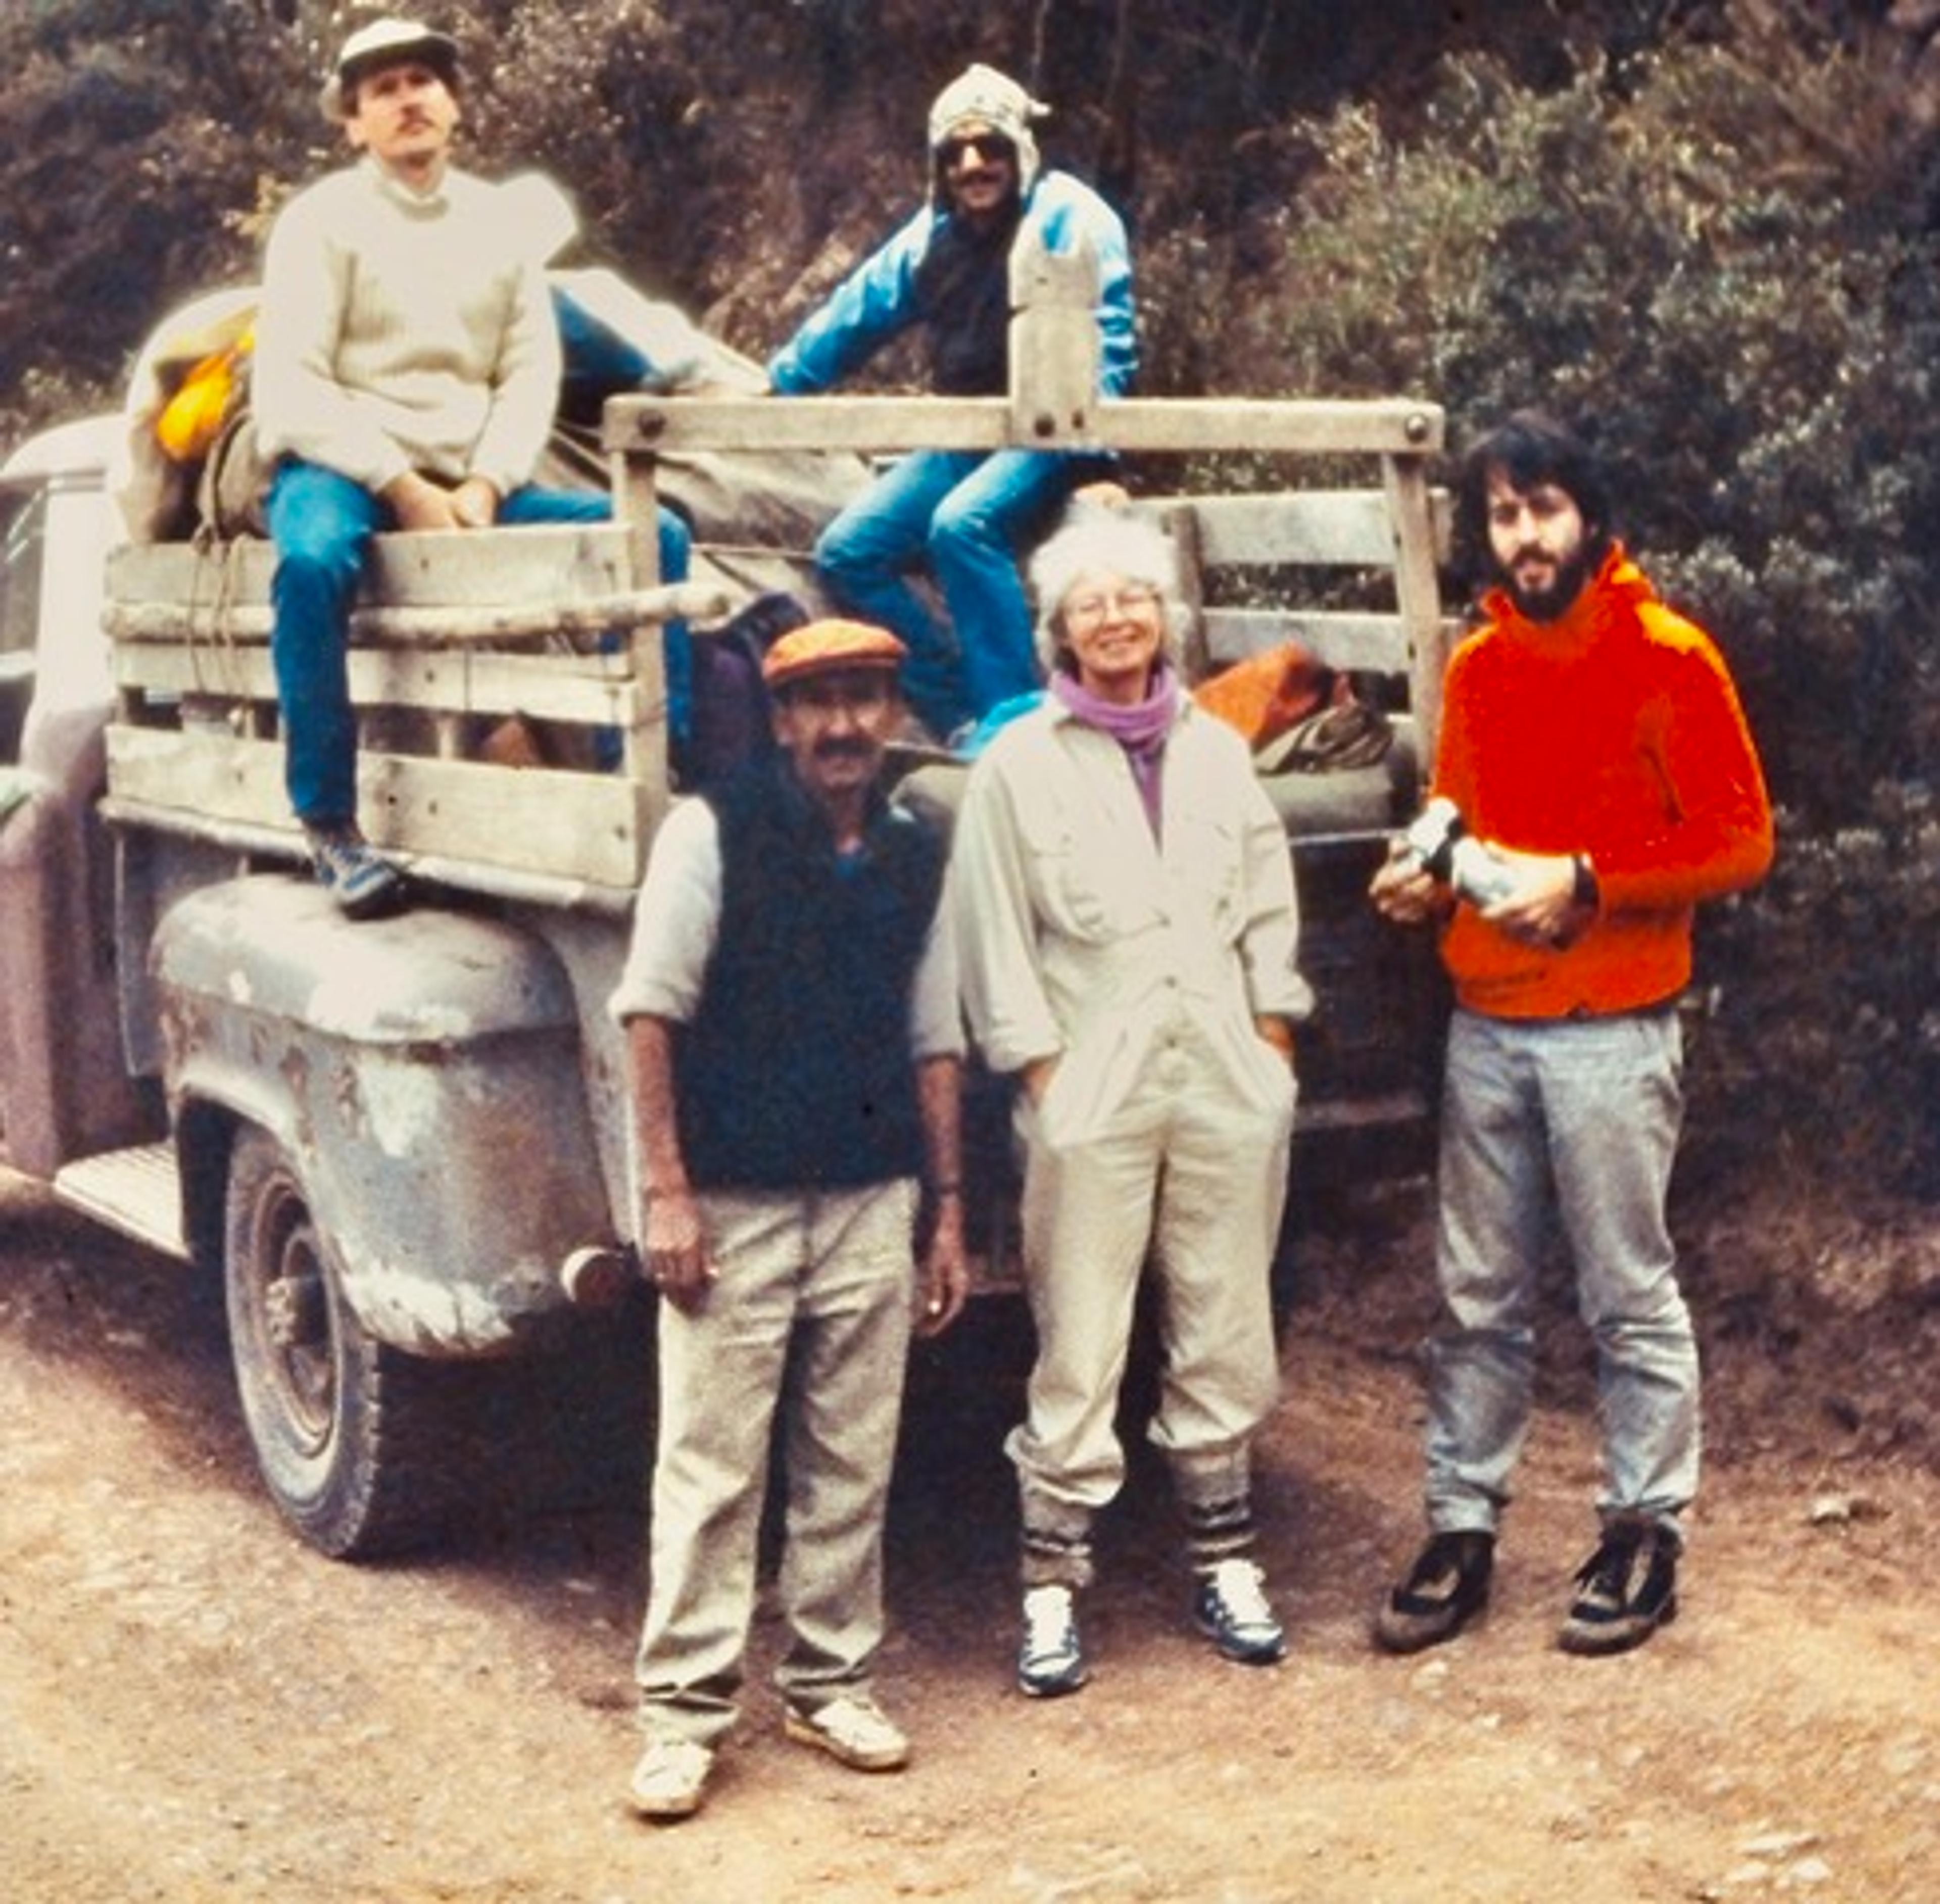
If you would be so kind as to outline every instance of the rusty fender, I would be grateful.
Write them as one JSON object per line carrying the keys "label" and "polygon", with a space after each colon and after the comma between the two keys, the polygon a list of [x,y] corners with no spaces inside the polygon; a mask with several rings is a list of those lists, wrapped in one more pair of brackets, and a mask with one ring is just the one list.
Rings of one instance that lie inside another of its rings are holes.
{"label": "rusty fender", "polygon": [[169,909],[151,950],[167,1041],[165,1080],[177,1125],[189,1109],[213,1106],[272,1132],[299,1174],[349,1302],[371,1335],[417,1354],[473,1356],[512,1350],[562,1307],[560,1267],[575,1250],[612,1240],[586,1094],[574,996],[557,957],[532,935],[483,913],[422,906],[390,919],[351,923],[307,880],[270,874],[204,887]]}

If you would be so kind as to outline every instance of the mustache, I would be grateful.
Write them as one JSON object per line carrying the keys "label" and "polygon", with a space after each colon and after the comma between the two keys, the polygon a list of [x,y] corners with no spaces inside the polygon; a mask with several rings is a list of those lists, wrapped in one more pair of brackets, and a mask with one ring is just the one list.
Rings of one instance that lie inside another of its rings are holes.
{"label": "mustache", "polygon": [[818,742],[813,749],[813,757],[818,759],[851,758],[864,759],[868,758],[871,751],[871,743],[865,740],[846,737],[831,737]]}

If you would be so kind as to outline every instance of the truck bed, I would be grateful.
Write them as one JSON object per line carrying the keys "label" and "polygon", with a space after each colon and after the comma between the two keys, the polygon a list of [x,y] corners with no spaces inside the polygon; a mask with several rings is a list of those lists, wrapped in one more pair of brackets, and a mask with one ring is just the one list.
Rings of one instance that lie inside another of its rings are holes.
{"label": "truck bed", "polygon": [[[360,725],[359,819],[371,841],[441,883],[615,908],[630,902],[666,794],[660,622],[679,600],[711,606],[706,591],[660,590],[645,579],[623,528],[598,525],[380,536],[353,623],[349,679]],[[182,543],[125,546],[110,557],[105,621],[114,645],[117,706],[107,735],[111,816],[273,856],[300,850],[287,799],[269,638],[271,547],[246,540],[217,547]]]}

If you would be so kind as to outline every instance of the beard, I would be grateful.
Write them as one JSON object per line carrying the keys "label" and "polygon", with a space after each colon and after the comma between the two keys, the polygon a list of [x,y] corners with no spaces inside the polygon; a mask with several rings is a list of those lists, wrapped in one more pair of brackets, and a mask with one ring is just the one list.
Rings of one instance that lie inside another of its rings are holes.
{"label": "beard", "polygon": [[1528,621],[1542,624],[1560,619],[1576,601],[1600,557],[1587,542],[1556,566],[1551,581],[1539,587],[1526,588],[1516,581],[1512,566],[1498,566],[1498,579],[1518,611]]}

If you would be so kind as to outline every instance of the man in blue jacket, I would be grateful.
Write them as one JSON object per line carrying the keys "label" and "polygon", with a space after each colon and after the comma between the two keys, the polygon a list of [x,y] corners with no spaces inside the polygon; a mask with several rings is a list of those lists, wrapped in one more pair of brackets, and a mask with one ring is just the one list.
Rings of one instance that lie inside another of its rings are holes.
{"label": "man in blue jacket", "polygon": [[[943,395],[1000,395],[1008,389],[1008,259],[1020,239],[1066,256],[1088,248],[1098,263],[1101,383],[1106,397],[1127,392],[1137,364],[1131,270],[1127,236],[1120,217],[1092,189],[1062,171],[1042,171],[1031,125],[1047,111],[1015,82],[987,66],[973,65],[941,92],[930,111],[928,132],[932,182],[929,198],[811,315],[768,367],[771,388],[781,395],[816,394],[834,386],[891,338],[916,324],[927,328],[931,386]],[[1031,617],[1017,571],[1016,550],[1095,469],[1095,461],[1072,452],[1009,450],[995,452],[920,450],[898,462],[838,515],[817,544],[817,568],[825,587],[847,612],[896,632],[911,652],[903,677],[910,705],[939,739],[1037,685]],[[904,577],[926,556],[946,600],[955,639],[942,630]]]}

